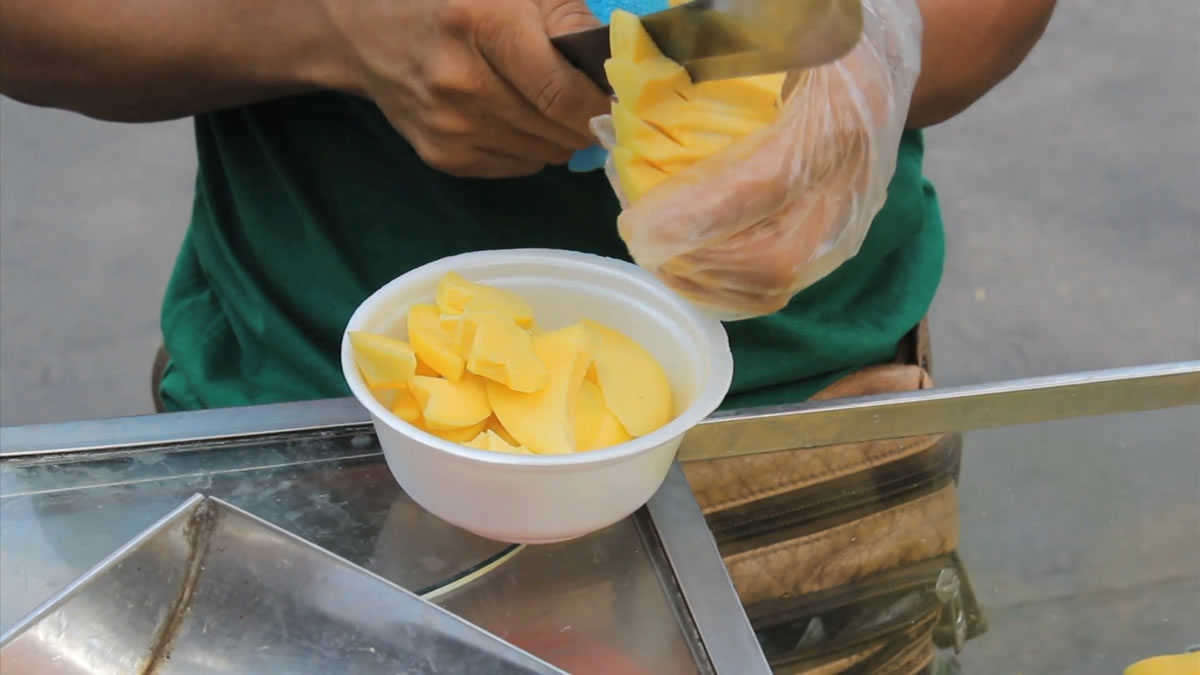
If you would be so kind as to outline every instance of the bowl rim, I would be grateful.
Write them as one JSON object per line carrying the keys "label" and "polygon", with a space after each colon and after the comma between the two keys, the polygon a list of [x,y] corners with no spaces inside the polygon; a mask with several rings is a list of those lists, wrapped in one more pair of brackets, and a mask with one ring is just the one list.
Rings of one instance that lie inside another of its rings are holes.
{"label": "bowl rim", "polygon": [[[686,301],[641,267],[623,260],[589,253],[552,248],[516,248],[472,251],[441,258],[412,269],[380,287],[359,304],[344,327],[341,343],[341,361],[343,376],[353,395],[371,414],[375,421],[438,451],[465,460],[504,467],[550,471],[615,463],[650,451],[683,435],[716,410],[724,399],[732,383],[733,358],[725,328],[721,321]],[[706,340],[709,357],[709,374],[692,403],[665,425],[645,435],[607,448],[561,455],[518,455],[470,448],[431,434],[397,417],[371,394],[358,369],[348,333],[375,312],[378,306],[400,289],[412,284],[438,279],[449,271],[464,272],[477,263],[514,263],[523,259],[533,262],[550,262],[590,267],[605,274],[619,274],[629,277],[658,299],[673,305]]]}

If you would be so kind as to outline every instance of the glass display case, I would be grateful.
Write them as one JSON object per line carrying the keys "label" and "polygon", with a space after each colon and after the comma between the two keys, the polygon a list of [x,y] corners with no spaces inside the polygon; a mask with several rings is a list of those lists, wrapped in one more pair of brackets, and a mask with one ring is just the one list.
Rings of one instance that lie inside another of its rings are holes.
{"label": "glass display case", "polygon": [[[468,534],[429,515],[404,494],[387,469],[365,411],[351,399],[0,429],[0,668],[6,672],[236,672],[278,665],[288,672],[328,672],[328,663],[342,663],[358,672],[388,672],[387,658],[426,658],[413,672],[754,673],[771,671],[679,465],[646,507],[612,527],[566,543],[534,546],[508,545]],[[1037,423],[984,433],[1016,439],[1009,446],[1054,448],[1057,418],[1168,408],[1167,422],[1182,428],[1183,449],[1164,460],[1164,469],[1199,471],[1196,443],[1200,441],[1200,364],[1186,363],[1153,368],[727,413],[709,418],[684,444],[679,461],[931,431]],[[1037,541],[1039,523],[1014,523],[987,516],[1020,496],[1030,477],[1004,475],[1002,488],[968,468],[962,494],[964,556],[982,555],[982,598],[1037,596],[994,582],[1005,560],[1081,555],[1090,549],[1064,534],[1052,545]],[[1148,545],[1137,528],[1116,529],[1113,509],[1064,508],[1040,516],[1078,537],[1125,537],[1125,546]],[[1168,550],[1176,566],[1147,553],[1144,572],[1170,568],[1195,600],[1199,537]],[[1195,494],[1175,499],[1176,517],[1196,521]],[[1076,448],[1060,463],[1087,461],[1087,448]],[[198,524],[207,522],[211,537],[198,544]],[[205,662],[216,653],[226,660],[221,668]],[[1121,521],[1154,518],[1151,511]],[[1092,516],[1110,524],[1087,525]]]}

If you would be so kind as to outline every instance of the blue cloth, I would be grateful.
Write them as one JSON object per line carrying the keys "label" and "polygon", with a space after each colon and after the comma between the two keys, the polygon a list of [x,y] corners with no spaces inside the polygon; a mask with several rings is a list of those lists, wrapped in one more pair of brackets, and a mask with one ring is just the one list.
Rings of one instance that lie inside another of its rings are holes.
{"label": "blue cloth", "polygon": [[[608,22],[614,10],[623,9],[639,16],[669,8],[669,0],[587,0],[588,7],[601,21]],[[575,153],[568,162],[568,170],[575,172],[588,172],[603,168],[608,153],[599,145],[595,145]]]}

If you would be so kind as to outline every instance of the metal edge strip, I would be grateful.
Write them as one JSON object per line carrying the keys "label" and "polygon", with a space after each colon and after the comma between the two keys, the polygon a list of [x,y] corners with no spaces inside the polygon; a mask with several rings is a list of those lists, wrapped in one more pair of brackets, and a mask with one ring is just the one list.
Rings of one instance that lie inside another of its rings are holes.
{"label": "metal edge strip", "polygon": [[686,434],[676,460],[683,462],[949,432],[1048,422],[1080,417],[1140,412],[1200,404],[1200,361],[1183,361],[968,385],[733,410],[715,413]]}
{"label": "metal edge strip", "polygon": [[[1050,421],[1072,417],[1143,411],[1200,403],[1200,361],[1185,361],[899,393],[718,412],[687,433],[677,458],[679,462],[915,435]],[[291,432],[321,430],[370,423],[369,414],[354,398],[330,399],[27,426],[0,427],[0,459],[186,442],[209,441]]]}
{"label": "metal edge strip", "polygon": [[720,675],[769,675],[771,671],[702,514],[679,464],[672,466],[665,481],[647,505],[650,517],[713,667]]}
{"label": "metal edge strip", "polygon": [[0,427],[0,458],[6,458],[136,447],[169,443],[218,440],[299,431],[311,431],[371,423],[369,413],[352,397],[136,416],[93,420],[8,427]]}

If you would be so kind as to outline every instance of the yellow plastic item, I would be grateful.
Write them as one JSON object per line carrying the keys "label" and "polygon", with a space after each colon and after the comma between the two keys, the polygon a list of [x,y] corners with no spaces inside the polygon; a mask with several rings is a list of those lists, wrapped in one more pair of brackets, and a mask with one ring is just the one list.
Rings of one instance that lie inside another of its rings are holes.
{"label": "yellow plastic item", "polygon": [[567,327],[545,333],[535,338],[533,346],[536,354],[545,364],[549,373],[549,380],[546,386],[534,393],[517,392],[495,381],[488,380],[488,396],[495,415],[516,441],[538,454],[566,454],[576,450],[574,418],[580,385],[591,362],[594,338],[592,333],[578,323]]}
{"label": "yellow plastic item", "polygon": [[585,320],[580,324],[596,336],[593,361],[589,379],[594,379],[602,394],[606,405],[628,433],[634,436],[642,436],[668,423],[672,415],[672,398],[670,384],[665,371],[655,358],[638,343],[622,333],[597,322]]}
{"label": "yellow plastic item", "polygon": [[416,367],[416,355],[411,346],[404,341],[384,335],[362,332],[350,332],[348,336],[354,353],[356,362],[368,387],[374,389],[389,389],[405,385],[414,374]]}
{"label": "yellow plastic item", "polygon": [[482,379],[472,375],[465,375],[456,381],[434,377],[414,376],[409,386],[420,408],[421,416],[427,429],[438,430],[459,429],[482,423],[491,415],[486,388]]}
{"label": "yellow plastic item", "polygon": [[1200,652],[1184,653],[1158,656],[1139,661],[1129,666],[1123,671],[1125,675],[1200,675]]}
{"label": "yellow plastic item", "polygon": [[465,358],[455,351],[448,335],[442,330],[440,321],[441,313],[437,306],[428,304],[414,304],[409,309],[407,317],[409,336],[409,340],[418,358],[443,377],[456,382],[465,370]]}

